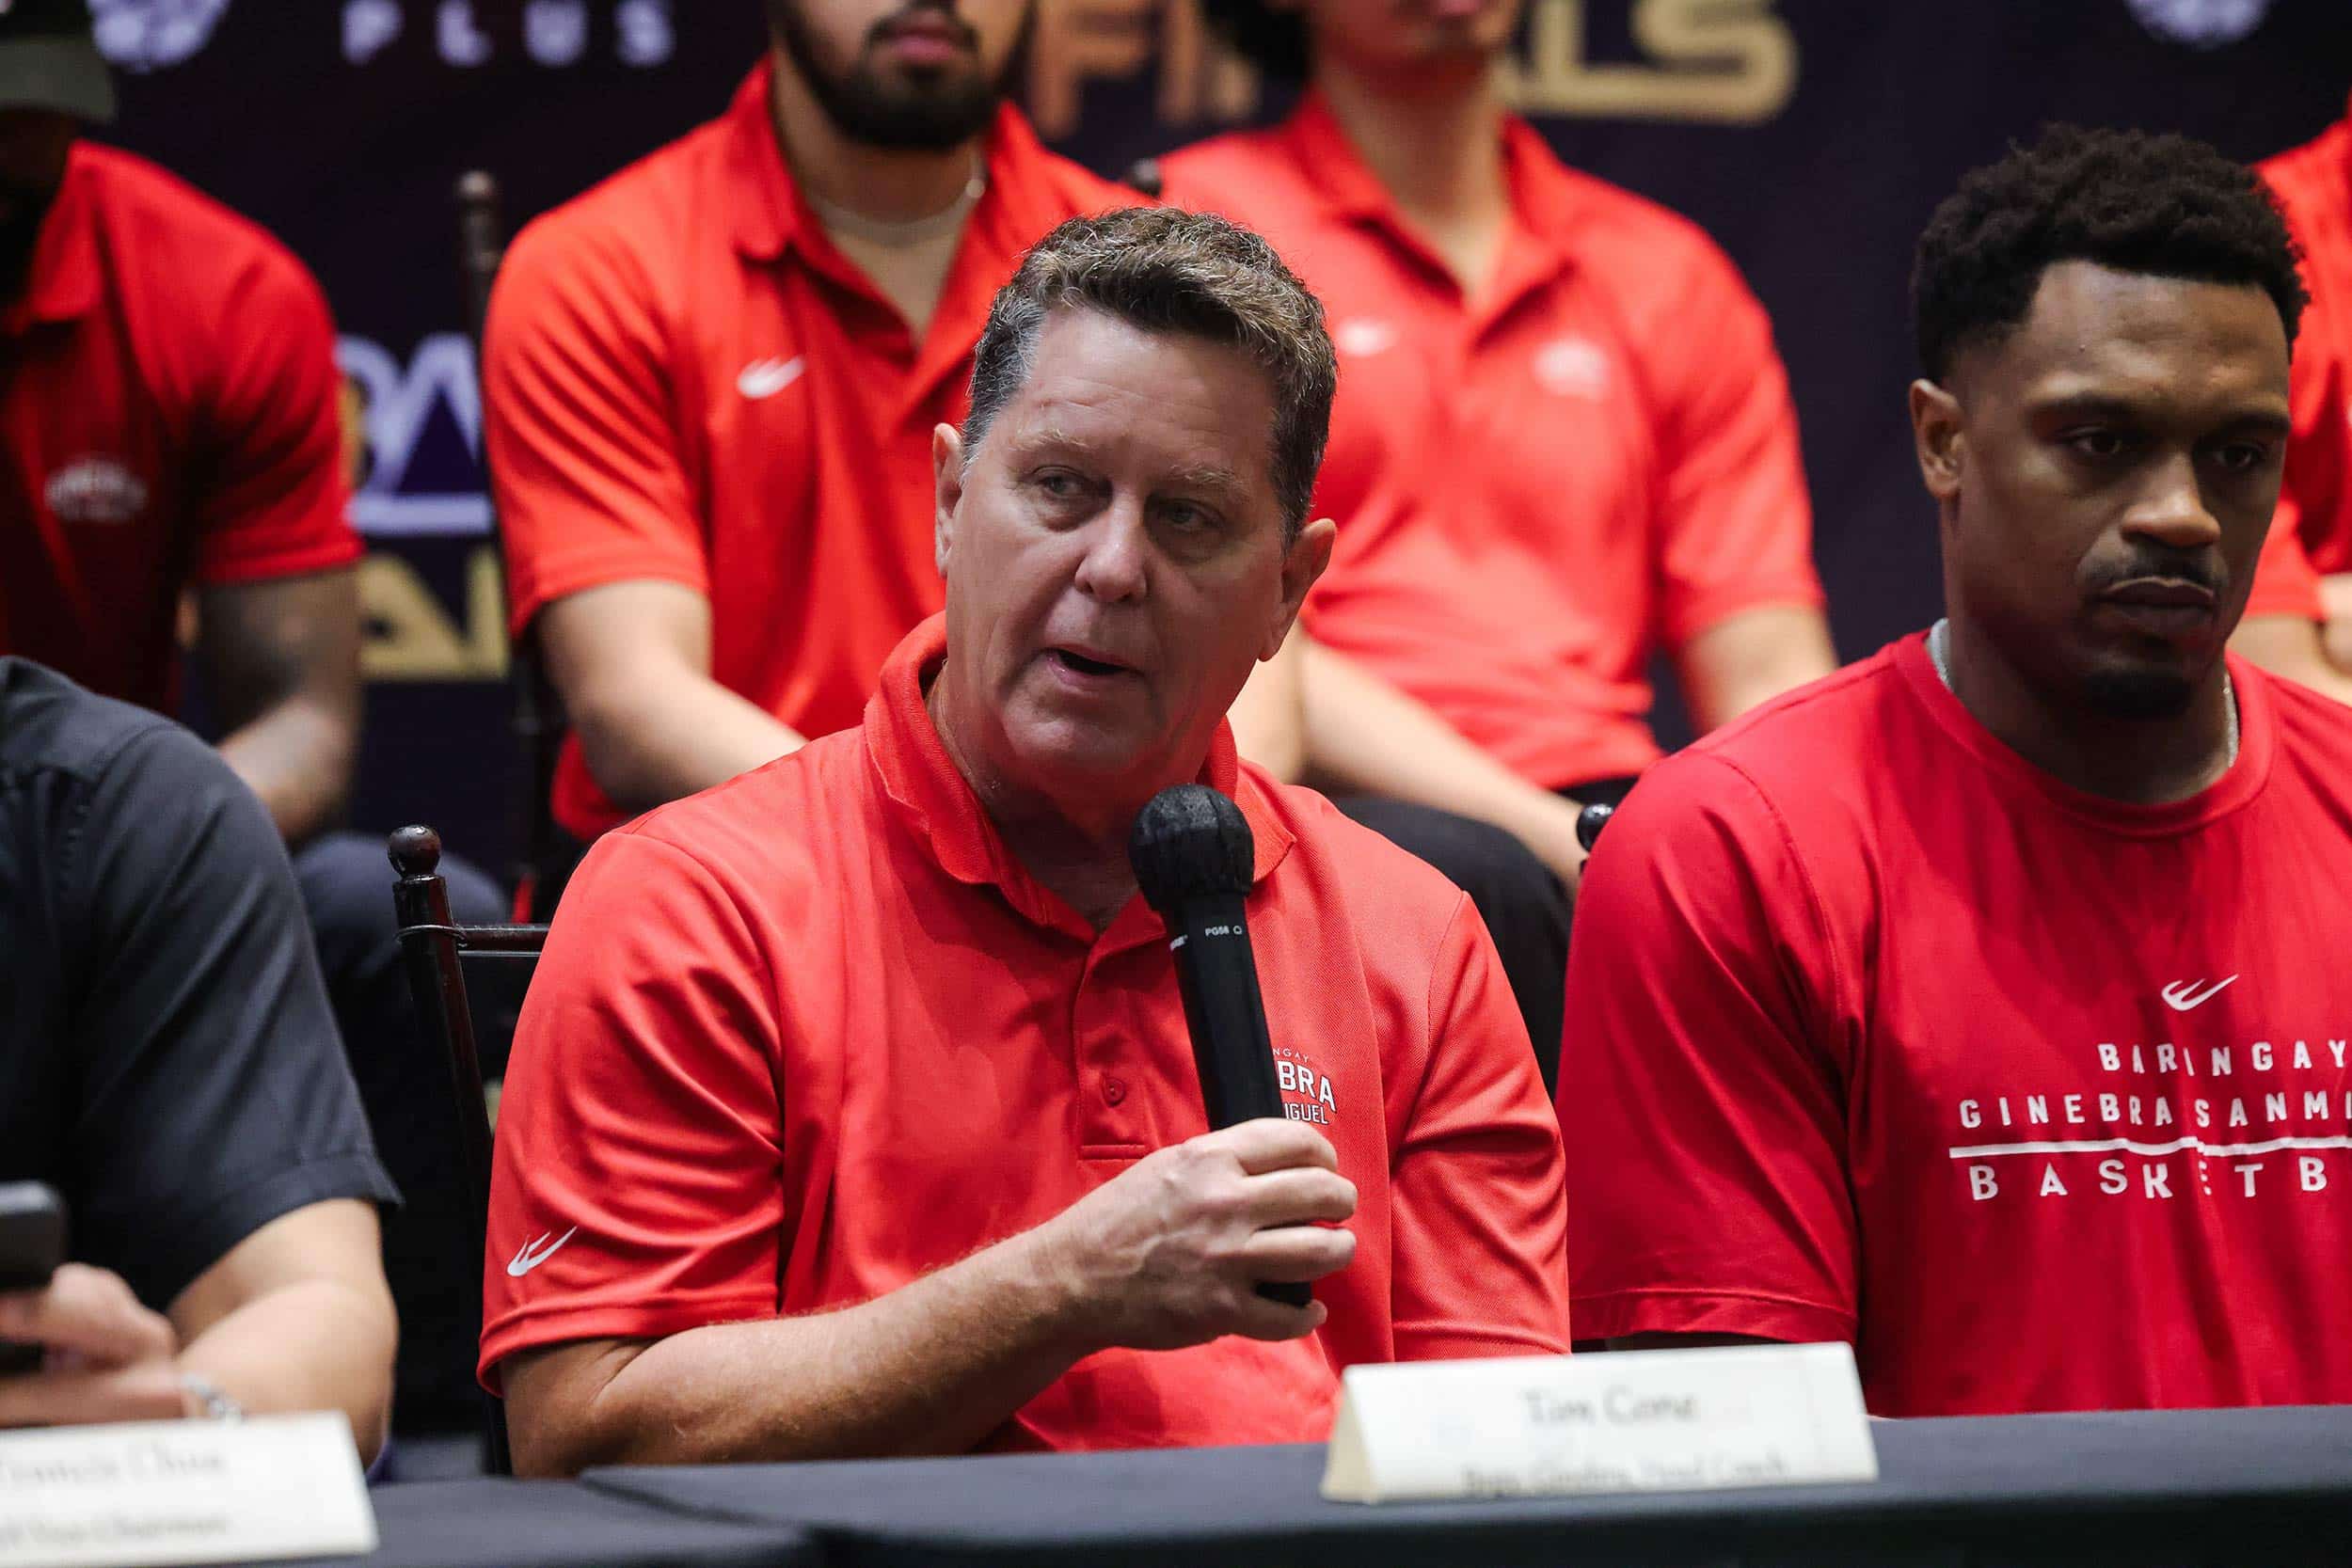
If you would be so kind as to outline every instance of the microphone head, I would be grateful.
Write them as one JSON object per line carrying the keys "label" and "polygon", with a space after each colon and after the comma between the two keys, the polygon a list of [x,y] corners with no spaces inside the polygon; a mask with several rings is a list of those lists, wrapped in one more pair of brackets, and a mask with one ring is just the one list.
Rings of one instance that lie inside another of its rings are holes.
{"label": "microphone head", "polygon": [[1132,829],[1127,855],[1141,893],[1152,909],[1167,917],[1182,900],[1206,895],[1247,895],[1252,881],[1253,838],[1246,818],[1234,801],[1217,790],[1199,784],[1183,784],[1160,791],[1142,808]]}

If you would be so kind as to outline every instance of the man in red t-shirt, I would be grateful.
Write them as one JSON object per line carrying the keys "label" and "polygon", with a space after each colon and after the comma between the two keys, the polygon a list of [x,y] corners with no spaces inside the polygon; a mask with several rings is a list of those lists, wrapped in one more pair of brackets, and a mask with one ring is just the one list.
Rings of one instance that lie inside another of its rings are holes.
{"label": "man in red t-shirt", "polygon": [[2352,704],[2352,116],[2312,139],[2259,166],[2301,252],[2303,277],[2312,298],[2298,335],[2293,375],[2294,429],[2280,503],[2247,615],[2233,644],[2241,656]]}
{"label": "man in red t-shirt", "polygon": [[[142,159],[81,139],[84,126],[112,116],[112,88],[83,8],[70,0],[26,0],[0,13],[0,649],[39,661],[97,693],[176,715],[183,683],[176,624],[183,594],[193,589],[199,628],[194,653],[223,759],[267,808],[293,858],[345,1048],[406,1205],[386,1222],[387,1264],[404,1312],[402,1419],[470,1419],[463,1381],[435,1413],[430,1380],[470,1332],[460,1284],[445,1281],[448,1233],[465,1218],[453,1136],[415,1067],[418,1033],[393,936],[392,873],[378,837],[337,832],[351,783],[360,722],[358,538],[349,524],[331,316],[316,282],[278,240]],[[505,901],[478,869],[445,862],[460,918],[497,920]]]}
{"label": "man in red t-shirt", "polygon": [[[519,1469],[565,1472],[592,1463],[805,1458],[962,1450],[1318,1440],[1327,1433],[1341,1369],[1359,1361],[1562,1352],[1567,1335],[1559,1144],[1531,1053],[1474,908],[1429,867],[1237,757],[1225,714],[1254,663],[1272,657],[1331,548],[1332,524],[1306,519],[1336,373],[1319,307],[1260,239],[1216,218],[1135,208],[1058,227],[999,295],[978,347],[968,421],[934,435],[934,519],[947,604],[892,654],[862,725],[603,836],[574,879],[532,986],[501,1109],[489,1226],[483,1375],[505,1392]],[[1136,895],[1124,848],[1137,811],[1164,786],[1199,779],[1232,796],[1252,831],[1248,912],[1286,1116],[1209,1132],[1165,927]],[[1317,1281],[1304,1308],[1259,1297],[1267,1280]]]}
{"label": "man in red t-shirt", "polygon": [[1575,1192],[1570,1256],[1580,1334],[1642,1344],[1694,1337],[1852,1341],[1871,1410],[1890,1417],[2352,1400],[2341,1269],[2352,1243],[2352,712],[2226,655],[2276,501],[2290,427],[2289,358],[2303,299],[2285,230],[2252,172],[2185,138],[2061,129],[1964,180],[1922,237],[1914,281],[1924,378],[1909,390],[1918,460],[1938,511],[1948,618],[1654,768],[1612,824],[1586,879],[1558,1102]]}

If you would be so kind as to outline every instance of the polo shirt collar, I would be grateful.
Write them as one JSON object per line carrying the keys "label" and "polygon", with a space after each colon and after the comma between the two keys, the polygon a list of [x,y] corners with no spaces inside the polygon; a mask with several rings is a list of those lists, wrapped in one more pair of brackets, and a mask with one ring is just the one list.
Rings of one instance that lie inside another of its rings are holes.
{"label": "polo shirt collar", "polygon": [[[926,689],[946,657],[946,618],[938,614],[916,626],[891,654],[866,711],[862,736],[886,807],[946,875],[961,882],[997,887],[1016,911],[1036,925],[1062,930],[1090,943],[1098,937],[1090,922],[1032,877],[1009,848],[944,745],[925,702]],[[1255,776],[1241,769],[1229,722],[1219,722],[1199,780],[1232,797],[1241,808],[1253,835],[1252,884],[1263,882],[1286,856],[1295,839],[1281,824]],[[1161,928],[1136,897],[1102,935],[1144,940]]]}
{"label": "polo shirt collar", "polygon": [[[1534,242],[1536,254],[1505,257],[1506,275],[1495,294],[1515,293],[1572,264],[1575,233],[1585,216],[1585,205],[1576,179],[1534,129],[1518,114],[1505,116],[1502,135],[1507,189],[1523,237]],[[1310,87],[1279,133],[1297,166],[1310,171],[1327,211],[1336,218],[1385,228],[1394,241],[1422,254],[1427,248],[1406,226],[1384,185],[1367,166],[1322,93]]]}
{"label": "polo shirt collar", "polygon": [[36,243],[24,293],[0,315],[0,330],[18,332],[35,325],[76,321],[97,305],[101,286],[96,230],[96,197],[85,150],[78,144],[72,150],[63,182]]}

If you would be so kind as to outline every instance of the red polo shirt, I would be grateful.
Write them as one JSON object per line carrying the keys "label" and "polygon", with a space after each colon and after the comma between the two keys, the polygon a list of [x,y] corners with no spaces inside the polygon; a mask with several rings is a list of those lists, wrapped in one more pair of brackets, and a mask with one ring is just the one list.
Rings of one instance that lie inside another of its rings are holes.
{"label": "red polo shirt", "polygon": [[[485,1380],[516,1350],[589,1337],[663,1337],[704,1324],[822,1310],[865,1301],[1049,1218],[1150,1151],[1207,1131],[1165,927],[1137,896],[1100,933],[1015,861],[941,745],[922,694],[945,657],[944,623],[934,618],[892,655],[862,725],[605,835],[568,891],[525,1006],[501,1104],[485,1271]],[[1359,1193],[1354,1260],[1317,1288],[1331,1316],[1310,1339],[1279,1345],[1232,1338],[1176,1353],[1108,1352],[1088,1358],[1014,1417],[992,1447],[1103,1447],[1323,1439],[1341,1368],[1357,1361],[1561,1352],[1567,1342],[1561,1149],[1521,1022],[1478,915],[1458,889],[1308,793],[1239,764],[1221,726],[1202,779],[1236,798],[1256,838],[1251,937],[1290,1110],[1327,1134]]]}
{"label": "red polo shirt", "polygon": [[2233,659],[2243,736],[2237,762],[2203,792],[2167,805],[2122,804],[2069,788],[1998,742],[1943,685],[1917,635],[1710,736],[1645,776],[1601,840],[1579,895],[1558,1095],[1576,1200],[1570,1247],[1580,1334],[1714,1333],[1854,1342],[1869,1408],[1894,1418],[2069,1409],[2344,1402],[2352,1398],[2344,1260],[2352,1251],[2352,710]]}
{"label": "red polo shirt", "polygon": [[27,656],[102,693],[167,712],[177,705],[176,604],[186,583],[228,584],[346,566],[361,553],[345,511],[332,323],[320,290],[299,262],[266,232],[143,160],[101,145],[77,144],[31,261],[26,289],[0,313],[0,653]]}
{"label": "red polo shirt", "polygon": [[[970,357],[993,298],[1028,247],[1062,220],[1140,199],[1044,150],[1017,111],[1003,108],[987,143],[987,182],[923,340],[831,241],[786,167],[769,116],[769,67],[746,79],[727,113],[527,227],[502,264],[487,325],[484,365],[488,454],[508,559],[513,627],[518,634],[548,603],[607,582],[648,578],[680,582],[711,601],[713,678],[810,737],[853,724],[883,658],[910,627],[943,605],[932,544],[930,432],[964,415]],[[555,787],[556,815],[573,833],[592,837],[623,816],[596,785],[575,742],[565,749]]]}
{"label": "red polo shirt", "polygon": [[1408,227],[1320,98],[1311,94],[1285,125],[1211,140],[1165,160],[1168,199],[1226,213],[1267,235],[1326,304],[1343,374],[1316,507],[1341,524],[1334,560],[1305,609],[1310,630],[1431,705],[1469,737],[1534,782],[1553,787],[1639,770],[1660,753],[1647,727],[1649,659],[1660,644],[1676,650],[1731,615],[1765,605],[1820,605],[1794,416],[1766,317],[1725,257],[1689,221],[1562,165],[1524,121],[1507,122],[1503,147],[1515,222],[1490,288],[1470,298]]}
{"label": "red polo shirt", "polygon": [[2352,572],[2352,115],[2310,142],[2260,165],[2302,253],[2302,276],[2312,297],[2295,346],[2291,381],[2292,431],[2280,499],[2248,612],[2319,616],[2314,574]]}

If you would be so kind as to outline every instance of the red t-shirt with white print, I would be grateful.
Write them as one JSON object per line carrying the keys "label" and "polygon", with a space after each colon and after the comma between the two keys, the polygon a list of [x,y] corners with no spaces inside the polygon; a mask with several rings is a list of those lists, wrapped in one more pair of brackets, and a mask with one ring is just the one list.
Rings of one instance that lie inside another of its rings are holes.
{"label": "red t-shirt with white print", "polygon": [[1646,775],[1593,858],[1580,899],[1558,1100],[1569,1165],[1572,1305],[1580,1337],[1680,1331],[1854,1343],[1870,1409],[1890,1416],[2352,1401],[2352,1337],[2344,1332],[2352,1221],[2352,711],[2232,660],[2244,736],[2236,764],[2199,796],[2161,806],[2124,805],[2067,788],[2003,746],[1944,688],[1915,636],[1713,735]]}

